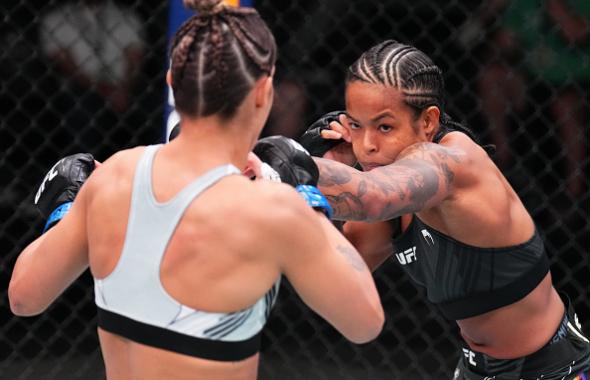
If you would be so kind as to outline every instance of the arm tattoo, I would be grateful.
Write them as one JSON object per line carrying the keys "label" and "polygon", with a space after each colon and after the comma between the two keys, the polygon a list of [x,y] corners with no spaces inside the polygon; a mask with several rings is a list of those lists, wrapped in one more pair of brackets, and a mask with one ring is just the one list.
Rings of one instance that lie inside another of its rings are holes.
{"label": "arm tattoo", "polygon": [[377,168],[369,172],[362,172],[337,162],[325,159],[316,159],[320,172],[319,186],[334,209],[334,218],[340,220],[354,220],[369,221],[386,220],[434,206],[446,198],[452,190],[456,175],[455,168],[464,161],[464,152],[431,143],[419,143],[409,147],[402,152],[395,163]]}
{"label": "arm tattoo", "polygon": [[349,246],[341,245],[337,245],[337,249],[346,259],[357,271],[362,272],[368,269],[364,261],[355,250],[353,247]]}
{"label": "arm tattoo", "polygon": [[318,184],[320,186],[332,186],[345,184],[351,180],[351,173],[347,169],[349,167],[342,164],[338,165],[328,165],[331,163],[337,161],[333,161],[325,159],[316,159],[326,165],[319,165],[320,174]]}

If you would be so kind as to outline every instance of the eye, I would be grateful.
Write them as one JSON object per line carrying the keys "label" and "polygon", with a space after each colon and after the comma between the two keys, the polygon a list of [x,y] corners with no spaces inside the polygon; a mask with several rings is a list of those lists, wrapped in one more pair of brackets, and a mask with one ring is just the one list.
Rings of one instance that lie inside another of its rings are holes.
{"label": "eye", "polygon": [[378,126],[378,128],[381,132],[385,132],[385,133],[390,131],[394,128],[389,125],[383,124],[382,124]]}
{"label": "eye", "polygon": [[351,129],[354,130],[360,129],[362,127],[358,124],[353,122],[348,121],[350,122],[348,123]]}

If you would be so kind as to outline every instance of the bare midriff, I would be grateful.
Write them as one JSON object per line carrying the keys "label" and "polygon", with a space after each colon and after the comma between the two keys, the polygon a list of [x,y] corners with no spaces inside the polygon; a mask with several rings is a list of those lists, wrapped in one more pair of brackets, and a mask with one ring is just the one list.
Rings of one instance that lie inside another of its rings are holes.
{"label": "bare midriff", "polygon": [[535,289],[522,299],[514,303],[481,315],[457,321],[460,328],[462,337],[472,350],[500,359],[513,359],[529,355],[541,349],[555,334],[564,316],[564,304],[551,283],[551,276],[548,274]]}

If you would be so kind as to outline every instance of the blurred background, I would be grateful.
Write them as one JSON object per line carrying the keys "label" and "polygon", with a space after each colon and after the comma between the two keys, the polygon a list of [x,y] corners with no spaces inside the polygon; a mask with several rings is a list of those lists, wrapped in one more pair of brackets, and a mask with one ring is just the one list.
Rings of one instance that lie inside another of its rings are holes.
{"label": "blurred background", "polygon": [[[590,324],[589,268],[590,166],[589,117],[590,71],[590,2],[586,0],[366,0],[360,1],[314,0],[284,1],[256,0],[252,2],[275,34],[279,48],[275,104],[264,133],[298,137],[306,126],[324,113],[343,108],[344,71],[365,49],[387,38],[412,44],[429,54],[444,72],[448,95],[447,113],[471,127],[485,143],[497,144],[496,161],[524,201],[546,241],[556,286],[569,294],[588,333]],[[98,346],[91,277],[86,273],[42,317],[16,318],[9,311],[6,289],[17,254],[42,231],[43,221],[32,205],[33,195],[43,176],[58,158],[77,152],[89,152],[102,161],[119,149],[163,141],[167,112],[167,92],[165,87],[170,11],[181,6],[181,0],[92,0],[80,1],[2,0],[0,24],[0,287],[0,379],[104,379],[104,371]],[[348,343],[302,304],[286,281],[264,335],[260,379],[427,379],[450,378],[459,356],[459,337],[454,323],[442,319],[392,260],[374,273],[388,317],[384,331],[375,342],[358,347]]]}

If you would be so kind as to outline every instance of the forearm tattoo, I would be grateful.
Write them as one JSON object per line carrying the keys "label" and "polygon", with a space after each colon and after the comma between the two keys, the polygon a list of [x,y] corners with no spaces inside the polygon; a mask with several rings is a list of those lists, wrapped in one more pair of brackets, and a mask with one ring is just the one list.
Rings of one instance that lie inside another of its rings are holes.
{"label": "forearm tattoo", "polygon": [[334,161],[320,158],[315,160],[321,172],[318,185],[334,209],[334,218],[340,220],[355,220],[366,221],[389,220],[404,214],[413,213],[434,205],[450,194],[456,173],[451,169],[464,160],[464,152],[431,143],[418,143],[403,151],[395,163],[377,168],[369,172],[363,172]]}
{"label": "forearm tattoo", "polygon": [[349,246],[341,245],[337,245],[337,249],[346,259],[353,267],[355,269],[360,272],[364,271],[368,269],[364,261],[355,250],[353,247]]}

